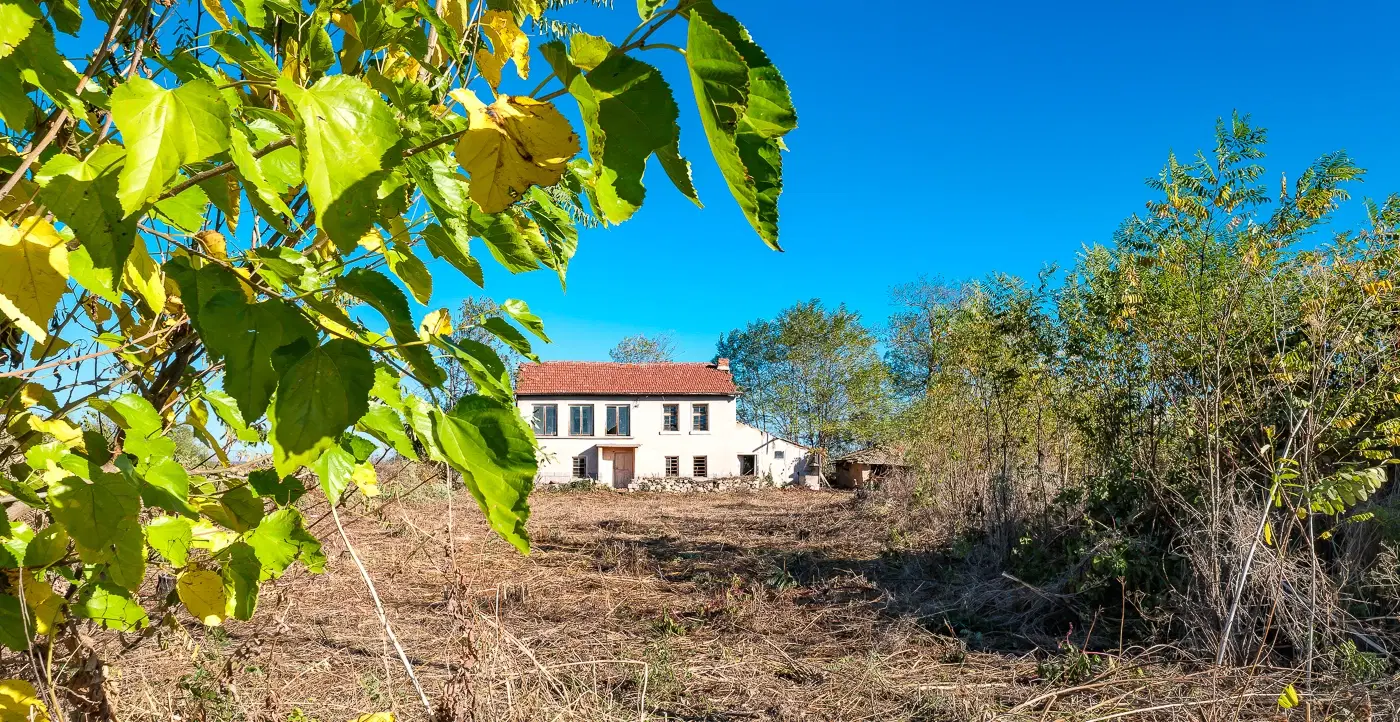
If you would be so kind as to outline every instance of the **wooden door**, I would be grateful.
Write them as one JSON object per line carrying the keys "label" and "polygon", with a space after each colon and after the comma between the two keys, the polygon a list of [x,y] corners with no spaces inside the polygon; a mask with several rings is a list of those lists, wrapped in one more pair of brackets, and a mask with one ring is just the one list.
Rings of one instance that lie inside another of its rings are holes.
{"label": "wooden door", "polygon": [[634,461],[635,455],[633,450],[619,450],[613,452],[613,471],[615,488],[627,488],[632,480],[634,472]]}

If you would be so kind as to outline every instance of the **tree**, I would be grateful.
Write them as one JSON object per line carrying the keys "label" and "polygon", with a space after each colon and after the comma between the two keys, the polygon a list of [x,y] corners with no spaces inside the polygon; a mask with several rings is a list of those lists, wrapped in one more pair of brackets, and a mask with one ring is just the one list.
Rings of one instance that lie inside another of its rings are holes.
{"label": "tree", "polygon": [[[332,511],[351,493],[376,494],[369,454],[379,446],[412,457],[416,447],[455,468],[498,534],[526,550],[527,495],[535,472],[535,441],[512,404],[509,371],[488,338],[529,359],[546,334],[541,320],[519,299],[469,315],[467,335],[444,308],[428,312],[436,284],[421,256],[425,251],[479,285],[484,281],[476,244],[512,273],[548,268],[563,282],[583,224],[627,221],[644,202],[643,172],[653,154],[671,186],[698,203],[688,161],[679,154],[678,105],[659,69],[637,56],[654,49],[683,56],[706,140],[739,207],[764,242],[776,249],[782,139],[797,120],[782,76],[740,23],[707,0],[639,3],[636,29],[614,43],[551,17],[570,2],[455,0],[413,4],[359,0],[311,6],[293,3],[0,0],[0,123],[9,142],[0,151],[0,334],[11,370],[1,376],[0,488],[43,527],[10,526],[4,545],[7,566],[22,570],[0,588],[0,643],[44,661],[46,648],[95,649],[75,640],[81,625],[128,631],[144,628],[178,604],[206,625],[253,616],[260,586],[299,561],[314,572],[326,561],[296,505],[304,474],[315,475]],[[54,716],[101,711],[101,699],[61,693],[64,684],[105,666],[92,658],[34,675]],[[211,423],[252,444],[265,424],[272,468],[231,467]],[[196,476],[177,460],[171,430],[187,426],[215,452],[219,467]],[[156,571],[177,575],[177,598],[145,601],[134,593]],[[446,359],[460,363],[475,390],[458,398],[444,392]],[[101,414],[119,429],[112,443],[75,425],[87,413]],[[63,58],[80,29],[103,40],[88,57]],[[555,103],[568,95],[583,124],[575,127]],[[549,67],[530,69],[532,42]]]}
{"label": "tree", "polygon": [[641,334],[625,337],[609,351],[609,357],[614,363],[637,363],[668,362],[674,360],[674,339],[668,332],[652,337]]}
{"label": "tree", "polygon": [[786,308],[775,320],[757,320],[741,330],[735,329],[719,339],[716,356],[729,358],[735,381],[742,391],[739,401],[740,420],[785,438],[820,449],[844,450],[871,442],[890,402],[887,374],[878,353],[876,335],[862,324],[859,315],[842,305],[828,311],[817,299]]}

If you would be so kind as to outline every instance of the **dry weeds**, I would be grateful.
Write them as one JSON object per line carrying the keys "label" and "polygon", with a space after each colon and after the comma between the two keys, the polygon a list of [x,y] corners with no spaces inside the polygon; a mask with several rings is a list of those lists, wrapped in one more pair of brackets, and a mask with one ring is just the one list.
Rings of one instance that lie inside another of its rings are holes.
{"label": "dry weeds", "polygon": [[[372,572],[398,634],[443,720],[1146,720],[1305,719],[1298,710],[1286,718],[1274,701],[1290,673],[1265,669],[1222,673],[1185,662],[1186,656],[1163,647],[1120,656],[1045,653],[1028,636],[1023,652],[970,651],[935,608],[960,590],[941,588],[927,557],[891,549],[888,523],[878,511],[836,492],[776,491],[701,495],[542,492],[533,499],[535,552],[524,558],[488,532],[469,496],[461,492],[449,500],[440,481],[413,490],[407,481],[388,497],[362,503],[343,515],[352,542]],[[401,720],[428,720],[384,636],[361,581],[328,521],[316,527],[330,559],[326,575],[292,572],[265,592],[255,621],[208,631],[186,622],[119,657],[113,649],[111,694],[121,719],[156,720],[339,722],[368,711],[393,710]],[[1398,719],[1395,697],[1362,688],[1331,689],[1310,711],[1314,719]]]}

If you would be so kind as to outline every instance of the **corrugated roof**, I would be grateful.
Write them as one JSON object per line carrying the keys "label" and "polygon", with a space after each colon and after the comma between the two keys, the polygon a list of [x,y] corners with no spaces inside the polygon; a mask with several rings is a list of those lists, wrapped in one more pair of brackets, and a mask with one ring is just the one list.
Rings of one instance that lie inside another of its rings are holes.
{"label": "corrugated roof", "polygon": [[607,362],[556,361],[521,365],[516,380],[516,393],[523,396],[534,395],[736,395],[737,391],[729,370],[707,363],[679,363],[675,362],[630,364]]}

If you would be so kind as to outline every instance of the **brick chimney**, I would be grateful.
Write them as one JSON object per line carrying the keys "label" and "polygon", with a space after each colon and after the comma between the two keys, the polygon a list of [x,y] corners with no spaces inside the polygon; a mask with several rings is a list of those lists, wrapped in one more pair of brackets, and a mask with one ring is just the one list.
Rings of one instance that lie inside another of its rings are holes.
{"label": "brick chimney", "polygon": [[728,358],[718,358],[716,361],[716,369],[723,371],[730,371],[730,363]]}

